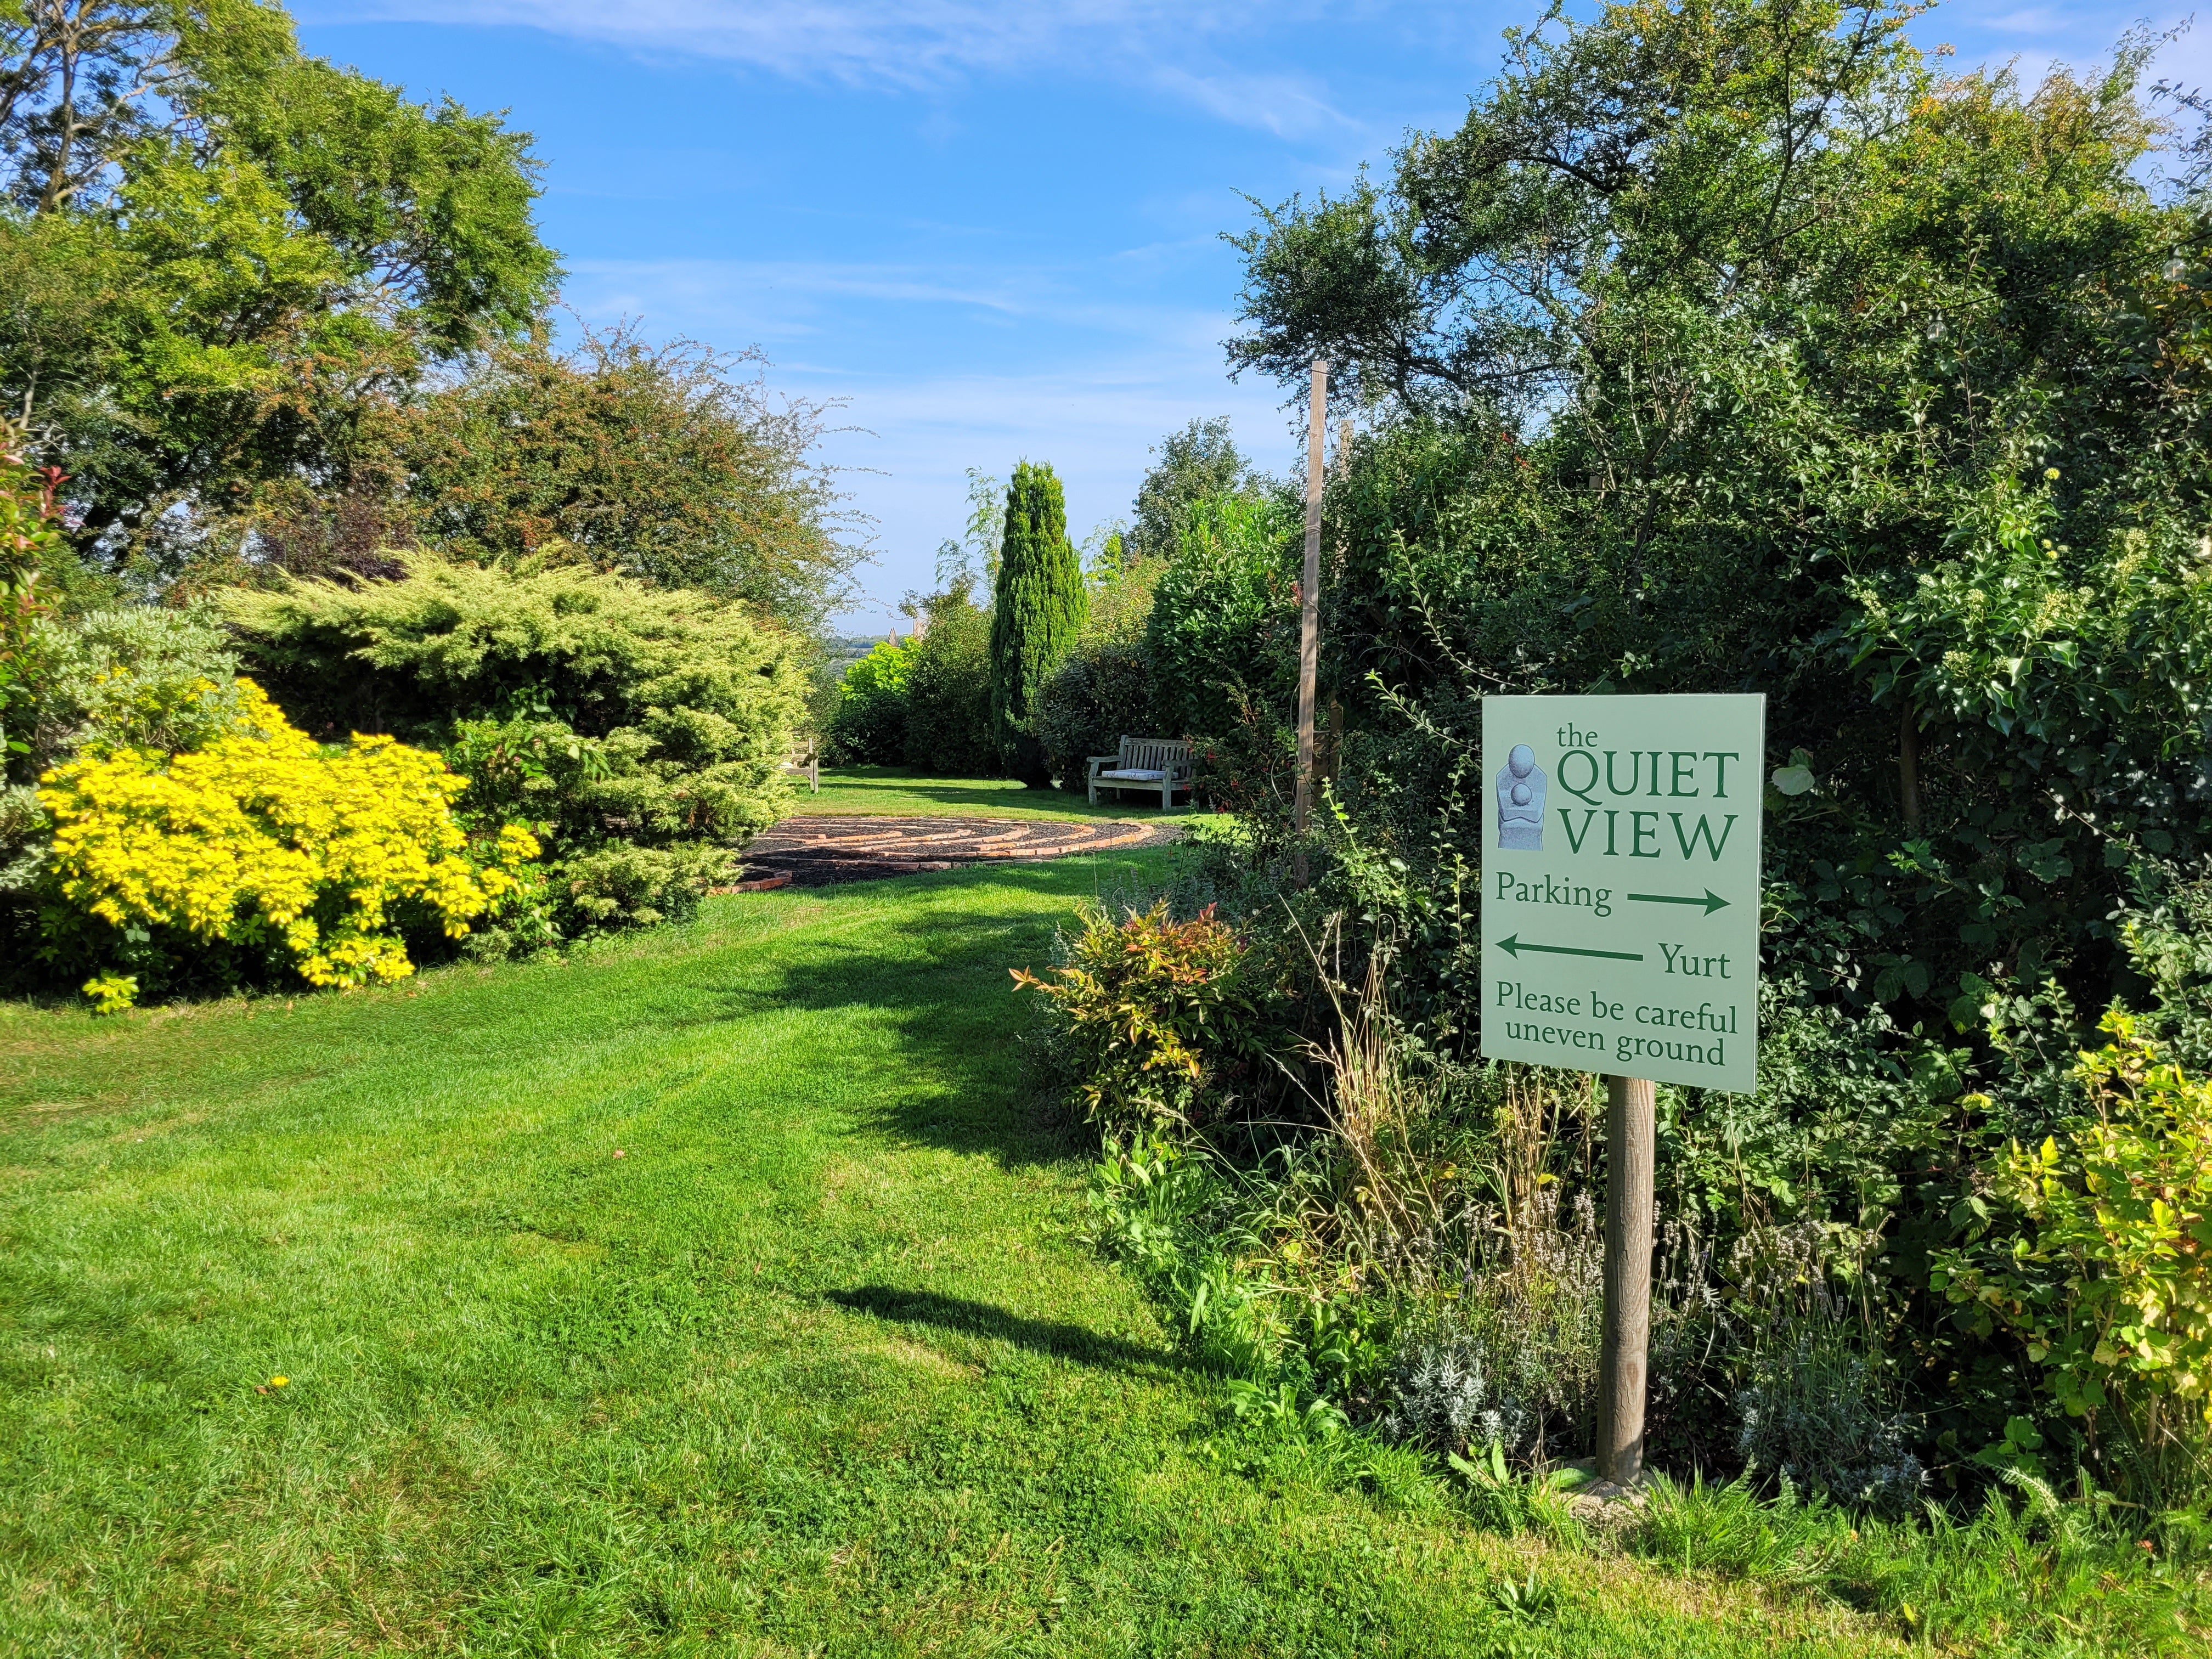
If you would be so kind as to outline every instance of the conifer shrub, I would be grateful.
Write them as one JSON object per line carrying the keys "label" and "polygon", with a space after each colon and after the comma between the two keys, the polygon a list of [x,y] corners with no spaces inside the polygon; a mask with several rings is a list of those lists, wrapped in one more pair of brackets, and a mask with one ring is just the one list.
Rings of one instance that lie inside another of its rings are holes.
{"label": "conifer shrub", "polygon": [[738,603],[562,564],[514,568],[454,564],[414,554],[398,581],[352,585],[313,580],[225,596],[225,611],[277,700],[311,730],[373,732],[443,746],[468,780],[465,811],[527,821],[546,842],[550,902],[563,933],[651,923],[685,913],[708,888],[731,878],[744,843],[781,813],[788,795],[779,772],[805,712],[805,684],[797,642]]}
{"label": "conifer shrub", "polygon": [[994,739],[1007,772],[1035,787],[1050,783],[1052,768],[1036,726],[1043,685],[1080,634],[1087,605],[1079,561],[1066,533],[1063,488],[1050,467],[1022,462],[1009,485],[993,609],[989,649],[989,699]]}
{"label": "conifer shrub", "polygon": [[202,605],[179,610],[126,606],[90,611],[65,620],[44,617],[33,629],[40,670],[19,705],[24,767],[35,776],[89,742],[152,749],[174,753],[199,747],[235,723],[242,706],[234,684],[239,663],[234,644],[216,615]]}
{"label": "conifer shrub", "polygon": [[804,688],[793,641],[743,605],[686,589],[664,588],[574,564],[542,562],[527,568],[483,568],[413,554],[400,580],[355,584],[310,579],[223,595],[223,612],[269,693],[311,732],[384,732],[412,741],[442,741],[454,720],[503,714],[524,697],[543,702],[581,735],[597,737],[642,723],[649,708],[697,708],[731,722],[772,777],[803,705]]}

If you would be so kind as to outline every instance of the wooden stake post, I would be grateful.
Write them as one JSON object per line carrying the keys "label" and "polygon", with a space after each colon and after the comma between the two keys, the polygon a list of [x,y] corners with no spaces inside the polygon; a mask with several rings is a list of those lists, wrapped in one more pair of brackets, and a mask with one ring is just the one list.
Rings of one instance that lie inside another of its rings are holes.
{"label": "wooden stake post", "polygon": [[1488,1057],[1606,1074],[1607,1170],[1597,1471],[1607,1491],[1632,1487],[1643,1472],[1652,1261],[1655,1243],[1656,1081],[1747,1093],[1755,1090],[1764,699],[1756,696],[1491,696],[1483,701],[1482,1053]]}
{"label": "wooden stake post", "polygon": [[[1310,403],[1304,573],[1301,591],[1301,629],[1297,716],[1297,750],[1294,805],[1294,828],[1302,837],[1310,822],[1315,787],[1315,741],[1318,646],[1318,599],[1328,360],[1318,359],[1313,363]],[[1305,877],[1305,854],[1302,847],[1296,854],[1297,882],[1303,886]]]}

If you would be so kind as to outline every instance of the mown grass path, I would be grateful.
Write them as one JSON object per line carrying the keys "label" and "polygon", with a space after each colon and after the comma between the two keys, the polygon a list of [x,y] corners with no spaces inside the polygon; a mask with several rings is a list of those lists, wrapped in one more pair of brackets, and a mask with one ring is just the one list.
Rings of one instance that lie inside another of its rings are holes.
{"label": "mown grass path", "polygon": [[1094,806],[1085,794],[1053,788],[1030,788],[1013,779],[978,779],[939,775],[907,768],[842,767],[823,770],[818,794],[799,786],[792,797],[793,814],[884,817],[985,817],[1070,820],[1109,818],[1181,822],[1211,815],[1194,809],[1184,797],[1171,811],[1163,812],[1155,794],[1106,795]]}
{"label": "mown grass path", "polygon": [[0,1006],[0,1644],[5,1654],[1383,1654],[1767,1655],[1890,1650],[1888,1637],[1832,1605],[1782,1604],[1576,1552],[1548,1560],[1560,1610],[1524,1627],[1495,1611],[1486,1589],[1540,1547],[1476,1535],[1426,1481],[1398,1492],[1237,1474],[1220,1455],[1221,1385],[1187,1369],[1128,1280],[1080,1242],[1082,1157],[1018,1108],[1012,963],[1041,961],[1054,924],[1116,867],[1073,861],[714,902],[701,921],[558,963],[442,970],[393,991],[155,1011],[99,1024],[77,1012]]}

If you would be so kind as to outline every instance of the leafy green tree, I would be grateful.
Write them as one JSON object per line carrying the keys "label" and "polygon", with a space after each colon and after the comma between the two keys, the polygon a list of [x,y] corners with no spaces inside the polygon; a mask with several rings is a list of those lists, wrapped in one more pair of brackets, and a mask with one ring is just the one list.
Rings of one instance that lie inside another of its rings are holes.
{"label": "leafy green tree", "polygon": [[[772,397],[745,356],[732,357],[687,341],[651,347],[629,329],[586,333],[574,353],[555,352],[540,330],[524,341],[493,345],[461,382],[392,411],[366,428],[351,460],[364,492],[388,483],[401,491],[391,529],[453,556],[482,563],[508,563],[538,556],[569,558],[657,583],[744,599],[795,630],[808,631],[850,593],[850,572],[863,557],[833,473],[815,458],[829,412],[821,405]],[[308,537],[310,549],[343,543],[343,499],[310,504],[331,528]]]}
{"label": "leafy green tree", "polygon": [[1157,672],[1156,710],[1170,733],[1204,739],[1220,739],[1239,725],[1253,701],[1275,707],[1284,720],[1294,715],[1298,612],[1295,586],[1303,521],[1271,497],[1225,494],[1188,501],[1172,556],[1154,586],[1145,638]]}
{"label": "leafy green tree", "polygon": [[1007,772],[1035,787],[1050,783],[1049,763],[1034,727],[1042,686],[1081,632],[1086,610],[1086,594],[1079,561],[1067,536],[1062,487],[1049,466],[1020,463],[1008,487],[990,634],[990,705],[994,739]]}
{"label": "leafy green tree", "polygon": [[[2057,971],[2080,1006],[2100,1006],[2128,974],[2108,920],[2148,857],[2191,860],[2212,844],[2194,753],[2200,605],[2190,575],[2205,513],[2204,407],[2191,353],[2202,229],[2192,205],[2155,199],[2139,169],[2156,131],[2136,90],[2144,51],[2130,44],[2098,81],[2057,75],[2030,94],[2005,74],[1942,79],[1904,41],[1902,9],[1736,0],[1690,9],[1623,8],[1515,38],[1510,69],[1455,134],[1410,144],[1389,185],[1275,214],[1247,243],[1250,331],[1238,361],[1295,379],[1316,350],[1335,356],[1353,390],[1391,399],[1397,416],[1332,491],[1331,676],[1377,733],[1393,723],[1368,684],[1435,700],[1439,730],[1468,731],[1480,689],[1764,690],[1777,764],[1802,751],[1814,787],[1777,811],[1770,878],[1804,895],[1805,918],[1778,947],[1848,1003],[1884,1003],[1905,1027],[1971,1017],[1996,979],[2031,987]],[[1427,763],[1403,755],[1389,792],[1410,807]]]}
{"label": "leafy green tree", "polygon": [[992,615],[974,604],[968,584],[959,581],[922,603],[925,626],[910,644],[904,756],[910,765],[949,775],[991,776],[1000,772],[1000,757],[993,729],[991,696]]}
{"label": "leafy green tree", "polygon": [[905,758],[915,645],[885,640],[876,644],[867,655],[850,664],[836,686],[836,700],[828,720],[828,739],[836,757],[842,762],[872,764],[896,764]]}
{"label": "leafy green tree", "polygon": [[73,539],[80,551],[161,582],[192,563],[236,558],[260,493],[279,484],[330,483],[361,416],[413,387],[427,367],[522,330],[549,299],[557,271],[531,222],[537,167],[525,136],[450,101],[420,105],[391,87],[300,52],[287,14],[264,0],[27,0],[0,22],[0,400],[28,414],[40,450],[69,471]]}
{"label": "leafy green tree", "polygon": [[1087,763],[1090,756],[1115,753],[1121,737],[1158,734],[1152,659],[1142,640],[1085,635],[1060,663],[1043,686],[1036,726],[1060,786],[1071,792],[1086,789]]}
{"label": "leafy green tree", "polygon": [[1173,555],[1189,507],[1194,501],[1233,495],[1259,496],[1275,488],[1237,450],[1228,416],[1192,420],[1186,427],[1165,437],[1152,452],[1158,458],[1146,473],[1134,503],[1134,523],[1122,536],[1121,561],[1165,557]]}
{"label": "leafy green tree", "polygon": [[936,554],[935,575],[940,591],[948,592],[963,581],[970,590],[995,585],[1004,523],[1003,487],[997,479],[976,467],[966,469],[968,517],[961,536],[941,540]]}

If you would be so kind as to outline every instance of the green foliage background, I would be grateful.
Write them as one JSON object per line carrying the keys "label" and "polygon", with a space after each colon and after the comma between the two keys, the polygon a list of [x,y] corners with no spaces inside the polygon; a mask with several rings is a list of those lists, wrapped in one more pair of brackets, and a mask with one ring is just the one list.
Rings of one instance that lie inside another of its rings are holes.
{"label": "green foliage background", "polygon": [[826,738],[836,759],[842,763],[878,765],[899,764],[904,761],[914,652],[913,642],[886,641],[878,642],[866,656],[849,665],[838,682]]}
{"label": "green foliage background", "polygon": [[[0,399],[27,416],[44,456],[70,473],[76,547],[99,567],[160,584],[236,535],[261,492],[338,464],[364,411],[413,386],[427,368],[524,329],[551,296],[558,270],[530,219],[538,171],[526,137],[451,101],[417,104],[387,85],[300,52],[286,12],[258,0],[204,0],[183,7],[116,0],[77,20],[70,6],[13,10],[0,23],[0,74],[11,87],[0,129]],[[136,81],[159,87],[156,98],[116,95]],[[74,87],[73,118],[58,119],[65,86]]]}
{"label": "green foliage background", "polygon": [[1036,723],[1037,738],[1051,759],[1056,780],[1065,790],[1086,790],[1088,757],[1115,755],[1121,738],[1158,735],[1160,726],[1155,711],[1159,702],[1153,659],[1142,641],[1083,640],[1072,650],[1042,689]]}

